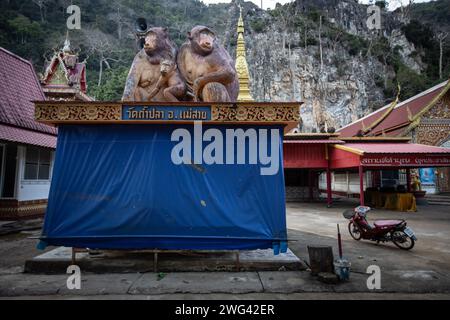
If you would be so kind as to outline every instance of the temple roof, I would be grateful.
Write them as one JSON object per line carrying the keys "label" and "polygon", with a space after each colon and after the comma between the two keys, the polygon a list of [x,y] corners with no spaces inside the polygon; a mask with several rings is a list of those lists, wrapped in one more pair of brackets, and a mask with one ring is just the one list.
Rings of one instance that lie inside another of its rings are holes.
{"label": "temple roof", "polygon": [[84,62],[78,62],[78,55],[71,50],[70,43],[67,37],[63,48],[55,53],[46,68],[44,76],[40,79],[43,86],[44,92],[49,99],[54,100],[75,100],[92,101],[93,99],[87,95],[86,66]]}
{"label": "temple roof", "polygon": [[400,136],[406,133],[408,126],[425,112],[429,110],[441,97],[447,93],[450,88],[450,81],[447,80],[421,93],[393,106],[393,102],[364,117],[352,123],[337,130],[341,135],[341,137],[350,137],[358,135],[361,132],[372,135]]}
{"label": "temple roof", "polygon": [[1,77],[0,86],[0,140],[15,141],[21,143],[26,143],[50,147],[55,147],[56,143],[56,128],[36,122],[34,118],[34,105],[32,101],[37,100],[45,100],[45,97],[33,68],[32,64],[28,61],[0,47],[0,73]]}

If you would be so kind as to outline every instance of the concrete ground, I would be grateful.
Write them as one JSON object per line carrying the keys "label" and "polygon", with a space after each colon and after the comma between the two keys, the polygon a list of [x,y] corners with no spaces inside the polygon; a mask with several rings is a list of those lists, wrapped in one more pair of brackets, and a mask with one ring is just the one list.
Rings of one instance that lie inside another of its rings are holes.
{"label": "concrete ground", "polygon": [[[340,224],[344,242],[344,256],[352,262],[351,281],[335,285],[328,285],[320,282],[307,271],[215,272],[184,272],[163,274],[149,273],[94,274],[82,272],[81,290],[68,290],[66,284],[68,275],[35,275],[22,273],[25,260],[42,253],[34,248],[37,241],[27,237],[39,235],[39,231],[28,231],[20,234],[0,236],[0,297],[12,299],[22,298],[41,299],[181,299],[228,299],[232,300],[251,299],[450,299],[450,209],[446,207],[432,206],[420,207],[418,213],[404,213],[374,209],[369,215],[369,219],[391,219],[404,218],[416,233],[419,239],[412,251],[402,251],[390,243],[377,245],[373,242],[352,240],[347,230],[347,221],[342,216],[343,211],[354,206],[353,202],[340,202],[328,210],[322,203],[287,203],[287,217],[291,250],[304,261],[308,262],[307,245],[332,245],[337,255],[336,223]],[[378,265],[381,269],[381,289],[372,291],[367,288],[367,277],[366,270],[369,265]]]}

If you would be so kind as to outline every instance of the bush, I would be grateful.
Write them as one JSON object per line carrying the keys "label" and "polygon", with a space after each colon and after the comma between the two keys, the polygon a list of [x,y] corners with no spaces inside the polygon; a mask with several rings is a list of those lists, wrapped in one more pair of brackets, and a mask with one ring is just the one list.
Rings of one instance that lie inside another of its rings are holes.
{"label": "bush", "polygon": [[428,86],[427,79],[426,75],[420,75],[406,66],[401,64],[397,70],[396,79],[399,83],[401,87],[401,92],[400,97],[402,101],[413,96],[417,94],[422,91],[426,90]]}
{"label": "bush", "polygon": [[265,28],[265,24],[266,25],[262,19],[256,19],[258,20],[253,20],[250,22],[250,26],[253,31],[257,33],[261,33],[264,32]]}
{"label": "bush", "polygon": [[115,69],[109,69],[104,72],[104,83],[100,87],[91,84],[89,88],[89,95],[94,96],[96,100],[101,101],[118,101],[121,99],[125,85],[126,80],[128,73],[128,68],[124,67],[120,67]]}
{"label": "bush", "polygon": [[317,40],[314,38],[308,37],[306,42],[308,46],[313,45],[317,45],[319,44]]}

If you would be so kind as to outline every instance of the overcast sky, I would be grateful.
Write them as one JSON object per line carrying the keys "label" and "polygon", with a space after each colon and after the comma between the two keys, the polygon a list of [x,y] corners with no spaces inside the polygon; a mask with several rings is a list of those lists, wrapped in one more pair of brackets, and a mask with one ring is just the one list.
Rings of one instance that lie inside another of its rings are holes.
{"label": "overcast sky", "polygon": [[[278,3],[284,4],[293,1],[291,0],[263,0],[263,5],[264,9],[270,8],[274,8],[277,2]],[[409,0],[388,0],[390,10],[393,10],[400,6],[400,4],[407,4],[411,1]],[[214,3],[228,3],[232,1],[230,0],[200,0],[207,4]],[[250,0],[259,6],[261,6],[261,0]],[[428,2],[431,0],[414,0],[414,3],[423,2]],[[370,2],[370,0],[359,0],[360,3],[366,3],[366,4]]]}

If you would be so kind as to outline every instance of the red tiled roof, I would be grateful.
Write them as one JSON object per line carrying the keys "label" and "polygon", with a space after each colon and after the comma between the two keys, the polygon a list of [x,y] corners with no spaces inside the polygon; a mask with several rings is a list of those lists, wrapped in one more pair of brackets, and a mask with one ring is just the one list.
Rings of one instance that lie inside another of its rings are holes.
{"label": "red tiled roof", "polygon": [[[409,117],[414,117],[445,89],[448,82],[448,80],[428,90],[417,95],[398,104],[383,121],[373,128],[372,128],[371,133],[377,135],[384,133],[388,136],[396,136],[402,133],[404,130],[393,130],[391,129],[403,127],[410,124],[410,120]],[[391,105],[389,104],[363,118],[344,127],[338,130],[342,137],[349,137],[356,136],[359,130],[369,126],[382,116],[389,107]]]}
{"label": "red tiled roof", "polygon": [[346,148],[350,148],[365,154],[374,154],[372,153],[381,154],[389,153],[402,154],[450,154],[450,148],[445,148],[425,145],[408,143],[347,143],[344,145]]}
{"label": "red tiled roof", "polygon": [[27,144],[51,148],[56,148],[56,143],[57,137],[54,135],[33,131],[17,127],[7,126],[9,125],[0,124],[0,140],[15,142],[22,144]]}
{"label": "red tiled roof", "polygon": [[0,123],[7,125],[29,129],[31,133],[34,131],[56,135],[56,128],[36,122],[34,119],[34,107],[33,100],[45,100],[45,97],[31,63],[8,51],[0,47]]}

